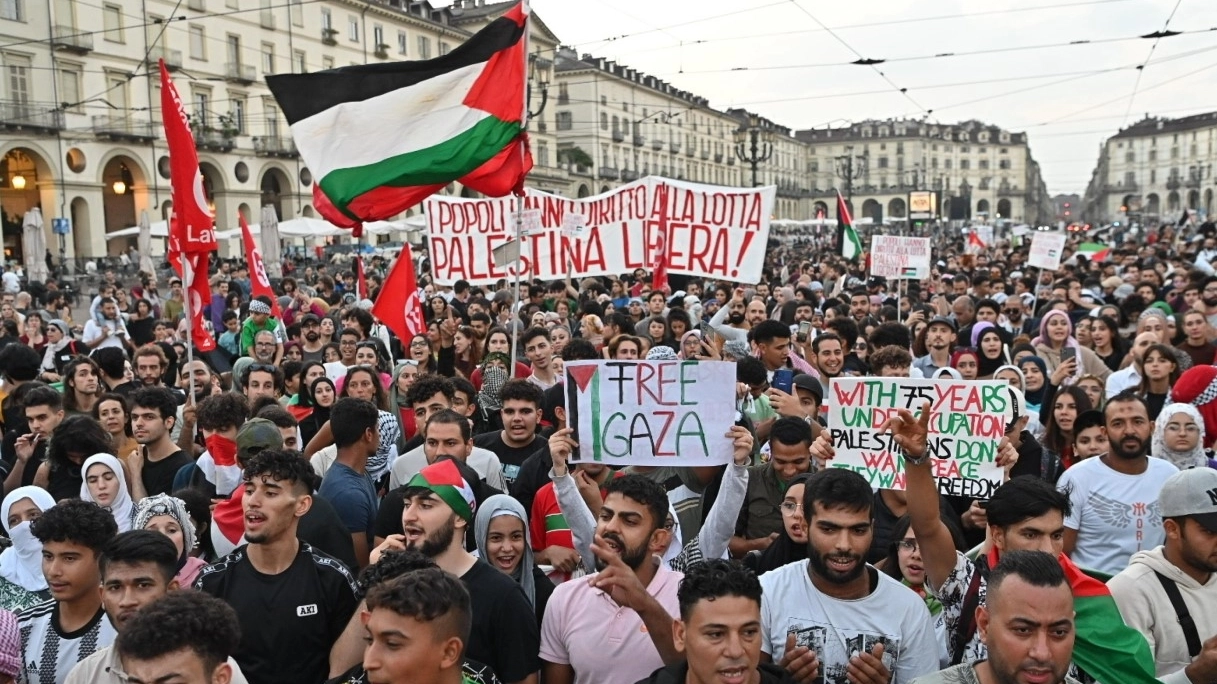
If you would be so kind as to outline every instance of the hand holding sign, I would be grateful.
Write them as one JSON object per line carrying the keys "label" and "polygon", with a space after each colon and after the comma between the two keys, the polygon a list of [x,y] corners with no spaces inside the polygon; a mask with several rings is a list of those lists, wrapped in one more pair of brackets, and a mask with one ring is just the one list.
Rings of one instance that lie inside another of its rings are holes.
{"label": "hand holding sign", "polygon": [[564,476],[568,471],[567,460],[578,445],[573,438],[574,429],[567,427],[556,432],[549,438],[548,443],[554,475],[558,477]]}
{"label": "hand holding sign", "polygon": [[890,431],[895,441],[909,458],[916,460],[920,459],[924,456],[927,444],[931,403],[927,400],[922,406],[918,416],[914,417],[912,413],[906,409],[899,409],[896,415],[889,418],[876,428],[881,433]]}

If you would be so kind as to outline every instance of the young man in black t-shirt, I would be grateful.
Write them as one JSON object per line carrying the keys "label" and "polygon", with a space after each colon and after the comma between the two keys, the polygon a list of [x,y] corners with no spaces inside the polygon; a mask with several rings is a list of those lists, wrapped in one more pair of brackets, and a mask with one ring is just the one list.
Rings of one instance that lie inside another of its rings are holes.
{"label": "young man in black t-shirt", "polygon": [[504,428],[500,431],[479,435],[474,440],[474,445],[489,450],[497,455],[503,467],[504,477],[509,487],[519,474],[521,466],[527,458],[544,445],[545,441],[537,438],[537,428],[544,400],[544,394],[540,387],[525,379],[514,379],[506,382],[501,390],[500,399],[502,406],[500,413]]}
{"label": "young man in black t-shirt", "polygon": [[147,496],[172,493],[174,477],[182,467],[193,463],[193,459],[177,447],[172,438],[171,434],[177,419],[177,401],[172,391],[164,387],[155,386],[138,389],[132,396],[131,424],[134,438],[142,447],[131,454],[120,454],[131,472],[132,484],[131,498],[137,501]]}
{"label": "young man in black t-shirt", "polygon": [[466,551],[463,545],[466,530],[473,521],[474,495],[454,461],[445,459],[428,466],[413,477],[404,490],[406,504],[402,519],[404,534],[391,535],[371,553],[371,562],[375,563],[381,554],[391,549],[415,549],[434,559],[440,568],[460,578],[472,598],[472,628],[466,651],[467,657],[489,666],[505,684],[536,684],[538,678],[540,637],[534,610],[517,582]]}
{"label": "young man in black t-shirt", "polygon": [[233,656],[250,681],[268,684],[319,684],[327,678],[329,650],[342,631],[356,608],[354,578],[342,563],[297,539],[298,522],[311,506],[312,467],[294,451],[264,450],[250,457],[245,469],[243,502],[246,544],[202,571],[194,587],[226,601],[237,613],[241,621],[242,642]]}

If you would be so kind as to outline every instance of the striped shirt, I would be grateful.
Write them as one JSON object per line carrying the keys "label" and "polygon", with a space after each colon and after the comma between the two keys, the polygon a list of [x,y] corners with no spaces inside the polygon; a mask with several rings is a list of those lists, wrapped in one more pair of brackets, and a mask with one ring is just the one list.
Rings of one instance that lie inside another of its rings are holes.
{"label": "striped shirt", "polygon": [[71,633],[66,633],[61,630],[58,601],[49,600],[20,611],[17,616],[21,648],[22,670],[18,680],[27,684],[59,684],[65,681],[71,671],[77,664],[98,650],[112,645],[117,634],[100,605],[96,614],[86,625]]}

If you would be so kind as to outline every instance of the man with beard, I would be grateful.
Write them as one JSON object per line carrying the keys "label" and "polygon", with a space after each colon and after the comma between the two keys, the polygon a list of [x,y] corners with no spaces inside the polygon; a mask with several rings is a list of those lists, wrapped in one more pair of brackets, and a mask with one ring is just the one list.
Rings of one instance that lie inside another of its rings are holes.
{"label": "man with beard", "polygon": [[1204,305],[1204,311],[1210,327],[1217,328],[1217,275],[1211,275],[1202,280],[1201,293],[1201,300]]}
{"label": "man with beard", "polygon": [[936,316],[930,322],[926,329],[925,336],[925,345],[928,351],[927,355],[914,360],[913,367],[921,371],[923,378],[932,378],[939,369],[949,366],[952,349],[955,343],[957,327],[955,321],[945,316]]}
{"label": "man with beard", "polygon": [[308,313],[301,317],[302,358],[303,362],[315,361],[324,362],[324,346],[320,337],[320,319],[315,313]]}
{"label": "man with beard", "polygon": [[1134,553],[1156,547],[1164,541],[1165,535],[1158,497],[1163,485],[1178,470],[1170,462],[1149,456],[1153,423],[1149,418],[1145,401],[1131,390],[1109,399],[1104,409],[1105,425],[1110,447],[1107,454],[1082,461],[1065,472],[1056,486],[1070,497],[1072,510],[1065,520],[1064,551],[1079,566],[1110,574],[1120,573]]}
{"label": "man with beard", "polygon": [[729,301],[719,309],[709,321],[709,326],[726,341],[738,340],[747,342],[747,333],[751,326],[747,322],[746,313],[747,309],[742,288],[737,288]]}
{"label": "man with beard", "polygon": [[1050,554],[1034,551],[1017,551],[1006,554],[991,572],[988,593],[984,604],[977,609],[976,619],[981,637],[988,646],[988,659],[973,663],[965,663],[916,679],[913,684],[1015,684],[1031,681],[1040,684],[1079,684],[1068,675],[1075,635],[1074,598],[1061,565]]}
{"label": "man with beard", "polygon": [[427,466],[411,479],[405,490],[406,505],[402,517],[403,534],[392,534],[372,552],[370,561],[375,564],[382,553],[390,549],[414,549],[433,559],[441,569],[460,578],[471,596],[472,628],[464,655],[492,668],[503,683],[537,683],[539,634],[534,610],[517,582],[466,551],[463,544],[468,528],[472,524],[475,501],[474,493],[452,460],[444,459]]}
{"label": "man with beard", "polygon": [[808,523],[808,560],[790,563],[761,577],[763,592],[761,617],[763,660],[778,663],[800,682],[907,682],[937,670],[939,649],[929,611],[923,599],[897,581],[864,562],[863,557],[872,544],[874,495],[865,478],[849,469],[832,468],[815,473],[806,481],[802,507]]}
{"label": "man with beard", "polygon": [[[673,618],[679,614],[678,588],[683,575],[669,569],[655,556],[662,556],[672,537],[665,525],[669,503],[663,487],[640,475],[628,475],[609,480],[591,546],[598,572],[589,579],[566,582],[556,588],[547,605],[542,626],[541,654],[545,684],[570,684],[579,682],[635,682],[648,678],[656,669],[682,661],[682,654],[675,649],[672,634]],[[566,441],[555,447],[565,459],[574,442]]]}
{"label": "man with beard", "polygon": [[845,342],[836,333],[823,333],[815,338],[812,342],[812,349],[814,360],[814,364],[819,373],[823,396],[829,396],[829,382],[832,378],[840,376],[844,367],[845,359]]}
{"label": "man with beard", "polygon": [[1217,514],[1217,471],[1210,468],[1193,468],[1172,475],[1163,486],[1159,499],[1166,535],[1164,546],[1135,554],[1127,569],[1109,580],[1108,586],[1125,622],[1145,635],[1154,653],[1156,675],[1166,683],[1217,682],[1217,610]]}
{"label": "man with beard", "polygon": [[310,464],[294,452],[266,449],[252,456],[245,467],[243,506],[246,544],[202,570],[193,587],[227,602],[240,617],[241,644],[233,656],[250,681],[271,684],[322,683],[326,678],[329,651],[357,607],[354,578],[342,563],[297,538],[298,521],[312,506],[310,485],[314,477]]}

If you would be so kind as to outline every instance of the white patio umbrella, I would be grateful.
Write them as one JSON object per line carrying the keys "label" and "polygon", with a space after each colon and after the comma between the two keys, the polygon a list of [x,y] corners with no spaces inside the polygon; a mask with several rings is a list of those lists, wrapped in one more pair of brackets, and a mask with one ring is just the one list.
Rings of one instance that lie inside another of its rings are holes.
{"label": "white patio umbrella", "polygon": [[36,207],[24,213],[23,222],[23,249],[26,275],[29,281],[45,282],[48,276],[45,255],[47,247],[41,210]]}
{"label": "white patio umbrella", "polygon": [[150,221],[146,210],[141,213],[139,224],[140,228],[137,240],[137,247],[140,255],[138,267],[141,272],[151,275],[156,275],[155,266],[151,256],[151,245],[152,233]]}
{"label": "white patio umbrella", "polygon": [[280,232],[278,228],[278,218],[273,205],[265,205],[262,210],[260,237],[263,261],[268,276],[273,279],[279,279],[282,275]]}

